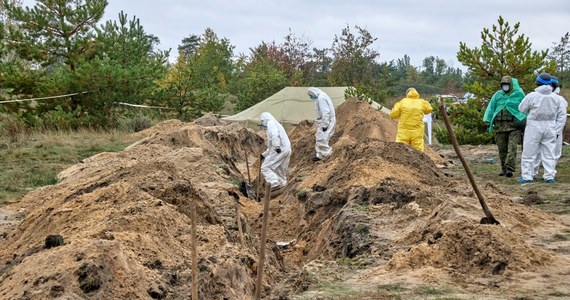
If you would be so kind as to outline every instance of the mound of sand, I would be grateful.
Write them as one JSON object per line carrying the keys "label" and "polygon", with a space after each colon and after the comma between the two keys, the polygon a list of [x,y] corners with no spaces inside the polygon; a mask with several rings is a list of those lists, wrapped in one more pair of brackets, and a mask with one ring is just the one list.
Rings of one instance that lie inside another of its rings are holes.
{"label": "mound of sand", "polygon": [[[32,192],[23,198],[20,205],[29,207],[25,218],[1,245],[0,257],[2,262],[0,292],[3,299],[42,299],[59,296],[66,298],[96,297],[100,299],[175,298],[190,294],[190,205],[196,205],[198,213],[198,250],[200,254],[200,293],[214,299],[221,295],[242,298],[253,294],[258,248],[257,236],[246,233],[248,245],[242,246],[238,243],[234,198],[227,193],[236,189],[235,183],[244,179],[236,165],[245,159],[243,148],[248,148],[250,153],[259,152],[263,140],[254,133],[235,124],[222,127],[204,127],[192,124],[176,125],[171,131],[163,129],[161,124],[146,138],[119,153],[103,153],[86,160],[61,173],[62,183]],[[62,246],[48,249],[44,248],[44,239],[51,234],[60,234],[66,243]],[[268,282],[280,271],[278,257],[269,252]]]}
{"label": "mound of sand", "polygon": [[[0,244],[0,294],[3,299],[85,298],[112,299],[152,298],[180,299],[189,297],[191,289],[191,271],[190,208],[195,205],[198,213],[199,294],[205,299],[251,299],[255,289],[262,211],[261,203],[240,195],[242,215],[236,217],[234,193],[242,181],[257,182],[258,156],[265,148],[264,137],[237,124],[222,125],[208,117],[202,125],[168,121],[139,133],[142,139],[119,153],[102,153],[85,160],[60,174],[61,182],[29,193],[12,210],[22,210],[23,221],[12,229],[8,228]],[[491,186],[482,190],[489,206],[502,225],[479,225],[483,212],[465,179],[453,177],[439,169],[446,162],[428,146],[424,154],[395,141],[396,123],[364,102],[349,100],[337,108],[337,130],[331,141],[334,155],[323,161],[313,162],[314,128],[312,122],[302,122],[290,134],[293,148],[287,189],[271,202],[263,295],[272,299],[285,298],[301,292],[314,284],[303,269],[313,262],[360,258],[373,262],[357,279],[361,282],[368,283],[404,275],[419,281],[442,279],[461,286],[474,284],[489,276],[506,279],[515,278],[520,271],[530,272],[551,266],[568,265],[568,261],[528,240],[545,228],[560,228],[561,221],[558,217],[524,205],[517,204]],[[64,245],[48,248],[44,246],[45,237],[57,234],[63,237]],[[241,244],[238,237],[237,217],[243,224],[245,243]],[[283,240],[289,243],[287,247],[277,247]]]}
{"label": "mound of sand", "polygon": [[[314,128],[310,122],[301,123],[290,135],[294,146],[291,170],[292,176],[288,194],[282,197],[280,206],[276,204],[272,235],[283,240],[295,238],[297,245],[286,255],[286,261],[298,266],[303,266],[312,261],[322,261],[352,258],[367,259],[376,263],[358,280],[371,281],[375,274],[410,274],[438,272],[456,285],[477,284],[477,280],[490,275],[509,278],[515,273],[568,263],[567,259],[558,257],[552,252],[529,243],[528,238],[549,227],[563,227],[563,222],[556,216],[522,205],[516,204],[491,185],[483,190],[487,203],[502,226],[478,224],[484,214],[468,182],[463,178],[452,177],[438,167],[446,162],[428,147],[425,154],[418,152],[405,145],[395,143],[396,123],[383,114],[358,101],[347,101],[337,109],[339,127],[332,139],[333,155],[325,161],[312,163]],[[285,286],[280,292],[284,295],[300,290]],[[308,283],[288,278],[298,287]]]}

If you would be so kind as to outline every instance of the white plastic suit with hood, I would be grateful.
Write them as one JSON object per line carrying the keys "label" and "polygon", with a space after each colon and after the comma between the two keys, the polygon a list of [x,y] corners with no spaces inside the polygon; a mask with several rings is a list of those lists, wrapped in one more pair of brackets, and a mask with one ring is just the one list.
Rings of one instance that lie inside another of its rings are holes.
{"label": "white plastic suit with hood", "polygon": [[560,87],[555,87],[557,88],[553,92],[557,95],[562,106],[562,109],[558,113],[563,115],[556,118],[560,118],[562,121],[558,122],[557,133],[557,137],[555,151],[554,150],[556,164],[560,158],[562,154],[563,137],[563,133],[564,127],[566,123],[567,117],[568,102],[560,94]]}
{"label": "white plastic suit with hood", "polygon": [[520,112],[528,114],[524,137],[523,150],[521,160],[521,179],[532,182],[534,173],[536,155],[540,155],[544,171],[543,180],[554,180],[556,173],[555,167],[556,165],[555,152],[557,135],[561,133],[566,120],[566,112],[557,94],[553,93],[551,85],[541,85],[536,88],[534,92],[529,93],[521,102],[518,107]]}
{"label": "white plastic suit with hood", "polygon": [[[563,134],[564,124],[567,122],[564,120],[562,127],[557,135],[556,144],[554,150],[554,156],[556,164],[560,158],[562,153],[563,137],[562,132]],[[567,111],[568,103],[564,98],[565,97],[560,96],[560,87],[556,87],[553,92],[558,96],[560,101],[563,108],[561,112],[564,113]],[[538,176],[538,172],[542,161],[540,152],[535,159],[534,164],[533,177]]]}
{"label": "white plastic suit with hood", "polygon": [[260,167],[266,181],[270,184],[272,188],[285,186],[287,182],[286,172],[290,161],[291,151],[291,145],[286,132],[282,125],[268,112],[263,112],[260,117],[262,126],[266,126],[267,130],[267,149],[262,154],[265,159]]}
{"label": "white plastic suit with hood", "polygon": [[317,117],[315,124],[317,128],[316,133],[316,142],[315,146],[316,154],[316,158],[321,159],[328,157],[332,154],[332,149],[329,145],[329,141],[334,132],[336,121],[335,109],[331,99],[328,95],[319,89],[311,86],[308,90],[308,94],[315,102]]}

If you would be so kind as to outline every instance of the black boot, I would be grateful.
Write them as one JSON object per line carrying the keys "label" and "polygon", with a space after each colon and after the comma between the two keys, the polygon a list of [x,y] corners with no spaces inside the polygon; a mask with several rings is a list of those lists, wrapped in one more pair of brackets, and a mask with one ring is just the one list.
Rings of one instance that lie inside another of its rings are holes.
{"label": "black boot", "polygon": [[505,176],[511,178],[509,177],[513,177],[513,170],[508,168],[507,169],[505,173]]}
{"label": "black boot", "polygon": [[504,170],[498,175],[501,176],[505,176],[506,175],[506,171]]}

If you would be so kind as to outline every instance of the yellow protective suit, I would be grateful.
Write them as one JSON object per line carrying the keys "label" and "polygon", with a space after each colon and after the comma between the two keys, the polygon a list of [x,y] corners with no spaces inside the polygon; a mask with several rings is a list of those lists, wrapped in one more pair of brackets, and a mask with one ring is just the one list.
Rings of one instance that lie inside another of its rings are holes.
{"label": "yellow protective suit", "polygon": [[425,100],[420,98],[419,93],[413,88],[409,88],[405,98],[396,103],[390,113],[390,117],[393,119],[399,119],[396,141],[399,142],[408,144],[422,152],[424,149],[424,126],[423,119],[424,115],[432,112],[432,106]]}

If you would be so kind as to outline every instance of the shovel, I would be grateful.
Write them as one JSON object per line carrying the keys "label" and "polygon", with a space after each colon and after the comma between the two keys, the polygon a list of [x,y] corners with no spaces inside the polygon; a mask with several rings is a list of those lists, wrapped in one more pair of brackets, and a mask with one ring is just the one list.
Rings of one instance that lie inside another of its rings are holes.
{"label": "shovel", "polygon": [[482,195],[479,190],[472,173],[459,147],[456,136],[451,126],[444,104],[440,102],[439,109],[442,116],[450,138],[451,142],[456,153],[461,162],[466,173],[468,177],[474,191],[486,216],[481,219],[480,222],[482,224],[495,224],[500,225],[499,221],[496,220],[489,209]]}

